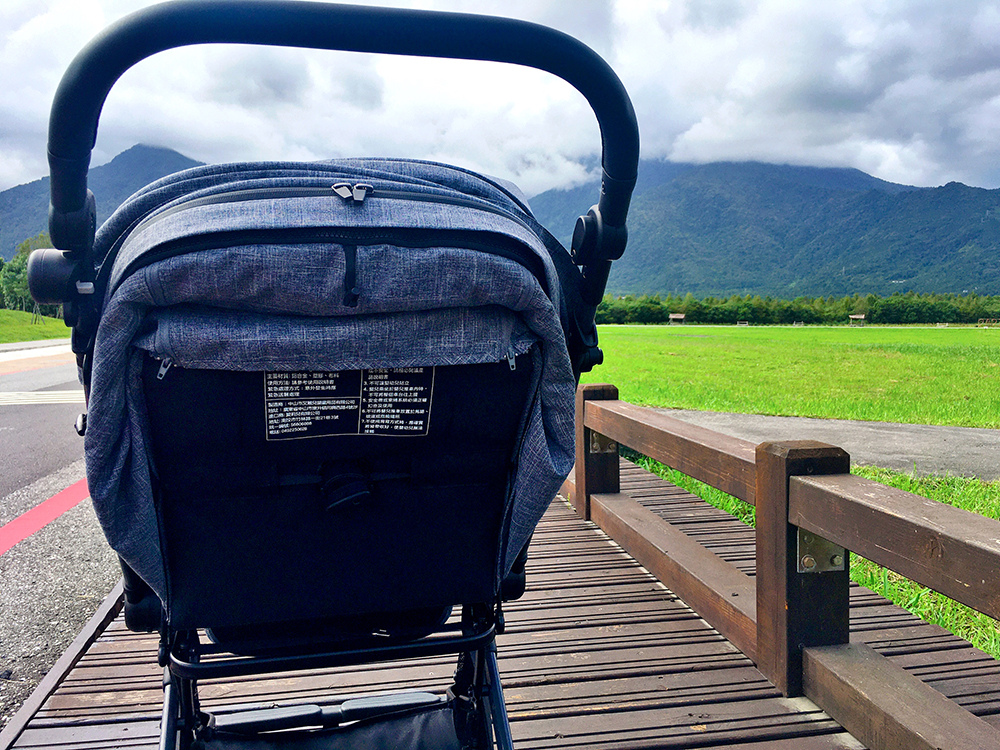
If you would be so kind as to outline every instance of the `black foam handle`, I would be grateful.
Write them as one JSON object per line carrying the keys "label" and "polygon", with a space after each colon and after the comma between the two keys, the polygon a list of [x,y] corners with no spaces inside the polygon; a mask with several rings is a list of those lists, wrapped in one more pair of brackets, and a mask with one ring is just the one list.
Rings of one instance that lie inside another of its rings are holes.
{"label": "black foam handle", "polygon": [[87,174],[101,110],[110,90],[119,77],[134,64],[160,51],[193,44],[230,43],[295,47],[505,62],[542,69],[562,78],[583,94],[595,112],[601,130],[604,179],[600,204],[606,223],[624,225],[639,158],[638,126],[629,97],[614,71],[590,48],[566,34],[534,23],[488,16],[281,0],[178,0],[138,10],[105,30],[77,55],[60,82],[51,110],[48,145],[53,215],[76,213],[86,204]]}

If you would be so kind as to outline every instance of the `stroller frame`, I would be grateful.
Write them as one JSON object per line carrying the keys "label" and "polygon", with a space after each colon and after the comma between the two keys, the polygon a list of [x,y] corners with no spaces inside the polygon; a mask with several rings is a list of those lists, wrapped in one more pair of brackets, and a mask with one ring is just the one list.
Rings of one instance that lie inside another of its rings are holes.
{"label": "stroller frame", "polygon": [[[338,667],[458,653],[460,657],[452,692],[455,698],[465,703],[473,724],[480,723],[469,732],[479,731],[478,738],[488,737],[491,729],[498,749],[513,750],[509,724],[497,664],[495,638],[497,630],[493,613],[463,613],[461,626],[452,626],[453,633],[438,632],[435,636],[408,643],[276,656],[228,657],[208,663],[199,662],[201,657],[214,655],[224,650],[202,645],[197,631],[162,632],[160,660],[164,662],[164,705],[161,723],[161,748],[188,748],[192,739],[221,728],[230,732],[256,733],[291,729],[305,726],[336,727],[343,721],[375,717],[411,708],[444,704],[445,698],[420,692],[342,702],[330,708],[311,705],[241,711],[230,716],[211,717],[201,712],[197,689],[198,679],[222,679],[287,671]],[[352,710],[348,713],[344,707],[353,702]]]}
{"label": "stroller frame", "polygon": [[[115,82],[130,66],[160,51],[193,44],[220,43],[268,45],[505,62],[542,69],[563,78],[583,94],[595,112],[602,136],[602,184],[599,202],[577,220],[570,256],[555,260],[568,305],[560,314],[574,377],[602,362],[594,319],[613,261],[622,256],[628,236],[625,224],[639,157],[638,128],[630,100],[617,76],[597,54],[570,36],[535,24],[494,17],[278,0],[175,0],[134,12],[99,35],[75,58],[59,85],[51,112],[48,147],[51,179],[50,234],[54,248],[35,251],[28,262],[29,287],[37,302],[63,304],[65,323],[73,328],[72,341],[87,392],[103,293],[95,267],[96,202],[86,183],[102,105]],[[399,698],[349,699],[335,708],[314,706],[256,710],[210,717],[200,710],[197,681],[310,668],[320,668],[459,653],[459,666],[452,690],[456,703],[472,706],[472,747],[494,742],[504,750],[513,747],[496,659],[495,636],[503,631],[502,599],[517,598],[522,590],[524,549],[518,560],[519,569],[499,587],[494,601],[464,604],[460,620],[430,636],[381,643],[376,636],[336,647],[322,642],[290,651],[219,657],[224,648],[203,643],[197,630],[169,628],[155,593],[123,562],[126,587],[126,621],[131,630],[161,631],[158,661],[165,671],[161,748],[186,748],[215,728],[252,734],[298,726],[335,726],[346,720],[432,705],[441,700],[419,692]]]}

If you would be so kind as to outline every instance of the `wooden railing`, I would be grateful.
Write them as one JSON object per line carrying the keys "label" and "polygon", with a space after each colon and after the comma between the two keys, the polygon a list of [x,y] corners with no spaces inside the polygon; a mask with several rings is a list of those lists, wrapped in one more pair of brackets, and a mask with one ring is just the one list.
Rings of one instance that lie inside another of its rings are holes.
{"label": "wooden railing", "polygon": [[[849,643],[849,550],[993,617],[1000,618],[1000,522],[851,475],[848,454],[840,448],[815,441],[768,442],[756,445],[618,400],[615,386],[584,385],[577,392],[577,455],[570,499],[580,514],[596,523],[746,655],[787,696],[806,695],[871,748],[1000,748],[1000,732],[862,643]],[[626,446],[756,506],[756,575],[752,579],[620,491],[618,445]]]}

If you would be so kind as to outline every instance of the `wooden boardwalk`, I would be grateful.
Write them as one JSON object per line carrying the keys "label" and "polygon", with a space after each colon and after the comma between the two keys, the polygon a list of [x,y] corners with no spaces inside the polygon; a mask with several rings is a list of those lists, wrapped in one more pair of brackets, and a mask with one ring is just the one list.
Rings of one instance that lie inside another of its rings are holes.
{"label": "wooden boardwalk", "polygon": [[[563,501],[555,501],[536,532],[529,562],[529,593],[507,608],[508,631],[499,639],[500,667],[517,748],[775,748],[779,750],[816,750],[863,747],[806,698],[785,699],[746,658],[592,524],[582,520]],[[72,750],[157,747],[162,675],[155,663],[156,637],[129,633],[117,617],[100,633],[72,669],[50,681],[51,693],[34,698],[38,709],[16,717],[3,737],[9,747]],[[993,659],[937,627],[925,624],[864,589],[852,590],[852,636],[865,641],[984,719],[1000,727],[1000,669]],[[207,707],[315,700],[324,695],[447,686],[453,666],[449,659],[430,659],[415,663],[319,671],[203,684],[202,693]],[[754,563],[753,534],[736,520],[630,464],[622,472],[622,489],[752,575]]]}
{"label": "wooden boardwalk", "polygon": [[[866,643],[969,711],[1000,728],[1000,662],[940,627],[921,620],[872,591],[851,583],[851,641]],[[677,487],[626,461],[621,461],[621,491],[629,495],[720,557],[752,577],[755,572],[755,532],[724,511],[719,510]]]}

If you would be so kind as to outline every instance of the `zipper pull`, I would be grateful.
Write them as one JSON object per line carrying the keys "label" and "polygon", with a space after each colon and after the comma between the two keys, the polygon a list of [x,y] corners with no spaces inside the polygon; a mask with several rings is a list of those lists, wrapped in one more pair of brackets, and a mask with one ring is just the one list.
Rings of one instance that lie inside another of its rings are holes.
{"label": "zipper pull", "polygon": [[169,370],[173,365],[172,359],[166,356],[162,361],[156,376],[156,380],[163,380]]}
{"label": "zipper pull", "polygon": [[362,203],[369,192],[373,192],[373,186],[366,183],[359,183],[353,186],[352,196],[354,203]]}
{"label": "zipper pull", "polygon": [[366,196],[374,190],[372,184],[360,183],[353,185],[349,183],[338,183],[332,186],[333,191],[339,196],[345,200],[349,200],[356,204],[363,202]]}
{"label": "zipper pull", "polygon": [[516,369],[515,354],[513,349],[509,349],[506,357],[509,367],[511,371],[515,371]]}

